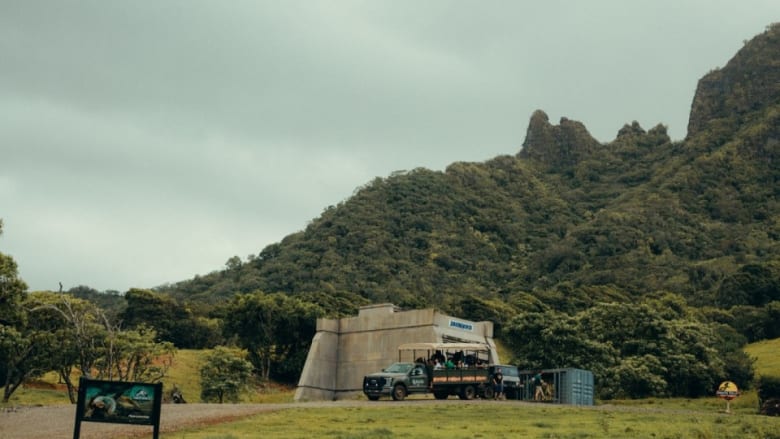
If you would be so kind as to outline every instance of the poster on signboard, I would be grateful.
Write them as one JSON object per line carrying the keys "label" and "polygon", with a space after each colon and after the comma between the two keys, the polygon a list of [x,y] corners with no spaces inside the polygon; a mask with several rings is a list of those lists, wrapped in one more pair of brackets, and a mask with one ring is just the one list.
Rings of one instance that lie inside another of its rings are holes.
{"label": "poster on signboard", "polygon": [[161,384],[94,380],[82,379],[80,382],[78,407],[81,421],[154,425],[159,419],[161,396]]}

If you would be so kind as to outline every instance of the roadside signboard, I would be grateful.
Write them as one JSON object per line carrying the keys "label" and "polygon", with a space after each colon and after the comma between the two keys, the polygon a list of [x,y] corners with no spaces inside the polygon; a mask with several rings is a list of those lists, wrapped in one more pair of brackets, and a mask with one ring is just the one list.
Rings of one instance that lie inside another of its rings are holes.
{"label": "roadside signboard", "polygon": [[143,425],[150,425],[154,427],[154,438],[157,439],[159,435],[159,426],[162,396],[162,384],[95,380],[87,379],[82,377],[79,382],[79,387],[74,434],[74,439],[79,439],[81,421]]}
{"label": "roadside signboard", "polygon": [[734,399],[739,396],[739,390],[737,386],[734,382],[728,381],[723,381],[719,386],[716,394],[719,398],[723,399],[727,402],[726,409],[726,413],[730,413],[730,401]]}
{"label": "roadside signboard", "polygon": [[734,399],[739,396],[739,392],[738,388],[734,382],[728,381],[724,381],[718,388],[716,395],[722,399],[729,401]]}

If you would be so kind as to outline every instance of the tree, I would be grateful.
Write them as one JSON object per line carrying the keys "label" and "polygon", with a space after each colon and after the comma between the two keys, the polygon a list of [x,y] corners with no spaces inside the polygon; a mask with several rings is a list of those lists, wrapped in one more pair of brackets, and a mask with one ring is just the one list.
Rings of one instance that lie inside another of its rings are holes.
{"label": "tree", "polygon": [[228,271],[238,271],[241,267],[243,263],[242,262],[239,256],[234,256],[230,258],[226,262],[225,266]]}
{"label": "tree", "polygon": [[29,378],[39,376],[52,368],[52,354],[56,341],[52,335],[46,332],[28,328],[22,328],[18,331],[16,327],[0,326],[0,354],[2,361],[0,368],[2,383],[4,389],[2,402],[6,403],[21,384]]}
{"label": "tree", "polygon": [[98,360],[107,352],[107,337],[110,327],[109,319],[100,308],[91,302],[73,297],[68,294],[48,292],[35,292],[28,295],[26,303],[32,317],[41,330],[51,333],[60,344],[52,353],[53,368],[58,372],[62,381],[66,384],[71,402],[76,403],[76,387],[71,379],[71,372],[75,366],[83,376],[91,378]]}
{"label": "tree", "polygon": [[[541,313],[525,313],[512,320],[507,329],[511,349],[521,363],[530,368],[577,367],[593,371],[598,387],[599,396],[606,399],[625,397],[638,398],[650,396],[686,396],[693,397],[709,394],[718,381],[728,378],[727,373],[747,382],[752,375],[752,366],[749,360],[738,354],[741,347],[732,332],[723,331],[723,325],[701,321],[688,308],[679,296],[668,294],[656,299],[647,299],[638,303],[600,303],[572,316],[552,311]],[[725,359],[735,360],[727,369]]]}
{"label": "tree", "polygon": [[[26,378],[42,373],[48,369],[49,362],[48,348],[52,339],[48,334],[35,331],[34,327],[28,327],[27,312],[23,305],[24,297],[27,287],[23,280],[18,277],[18,270],[15,261],[9,256],[0,253],[0,378],[3,389],[3,402],[7,402],[10,397]],[[2,234],[2,220],[0,220],[0,234]]]}
{"label": "tree", "polygon": [[173,297],[148,290],[140,289],[131,289],[125,295],[127,306],[122,315],[122,320],[126,326],[131,328],[142,324],[154,328],[159,340],[169,341],[179,348],[204,348],[215,340],[215,333],[207,321],[195,317],[191,311],[177,302]]}
{"label": "tree", "polygon": [[122,381],[156,382],[165,377],[175,354],[175,347],[169,342],[156,342],[156,331],[144,325],[140,325],[134,329],[121,331],[110,330],[108,335],[109,339],[106,352],[96,365],[98,371],[97,378]]}
{"label": "tree", "polygon": [[127,305],[124,295],[115,290],[106,290],[101,292],[88,286],[81,285],[67,289],[67,294],[76,298],[86,300],[96,305],[103,311],[110,321],[119,321]]}
{"label": "tree", "polygon": [[[0,252],[0,325],[13,326],[19,323],[23,320],[24,311],[20,306],[27,288],[27,286],[23,280],[19,278],[17,265],[13,258]],[[0,236],[2,233],[2,220],[0,220]]]}
{"label": "tree", "polygon": [[[658,396],[670,395],[695,397],[710,393],[713,387],[725,374],[725,366],[715,346],[721,343],[714,326],[697,320],[696,316],[690,313],[683,301],[672,295],[668,295],[659,300],[649,299],[636,304],[622,303],[608,303],[600,304],[577,315],[579,329],[584,336],[612,346],[618,351],[621,362],[611,371],[607,371],[605,379],[617,377],[621,378],[623,386],[618,393],[610,393],[608,388],[603,388],[602,398],[626,396],[637,398],[653,395]],[[660,377],[666,384],[662,387],[656,376]],[[633,367],[642,363],[644,368]]]}
{"label": "tree", "polygon": [[668,372],[657,357],[652,355],[626,357],[614,367],[608,369],[601,380],[602,384],[598,392],[602,395],[607,395],[611,398],[643,398],[651,396],[663,396],[667,395],[668,383],[664,377]]}
{"label": "tree", "polygon": [[516,359],[524,368],[531,369],[574,367],[591,370],[598,377],[603,376],[605,370],[615,365],[619,357],[619,352],[610,344],[584,334],[575,318],[562,313],[547,311],[546,312],[522,313],[508,324],[505,333]]}
{"label": "tree", "polygon": [[200,369],[201,383],[201,400],[208,402],[215,400],[221,404],[226,399],[232,402],[237,402],[243,389],[245,389],[247,381],[251,376],[252,364],[245,360],[242,351],[222,346],[218,346],[208,355]]}
{"label": "tree", "polygon": [[738,272],[724,280],[716,295],[716,301],[720,306],[727,307],[745,305],[760,307],[774,300],[780,300],[780,268],[777,263],[763,265],[757,264],[748,264],[741,267]]}
{"label": "tree", "polygon": [[277,370],[273,377],[290,383],[297,380],[304,364],[307,351],[316,330],[316,319],[324,314],[323,310],[318,306],[281,293],[271,294],[258,293],[236,296],[227,307],[224,328],[226,338],[236,337],[240,346],[247,350],[249,359],[261,378],[266,379],[271,378],[275,366]]}

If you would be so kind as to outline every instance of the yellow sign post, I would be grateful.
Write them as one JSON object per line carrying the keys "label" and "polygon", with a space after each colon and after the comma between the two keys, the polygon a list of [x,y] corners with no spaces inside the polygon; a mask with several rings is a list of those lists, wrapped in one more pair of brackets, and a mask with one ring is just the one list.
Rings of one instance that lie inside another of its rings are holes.
{"label": "yellow sign post", "polygon": [[739,396],[739,392],[738,388],[736,384],[730,381],[723,381],[719,386],[716,395],[720,398],[726,400],[726,413],[730,413],[730,401],[734,399]]}

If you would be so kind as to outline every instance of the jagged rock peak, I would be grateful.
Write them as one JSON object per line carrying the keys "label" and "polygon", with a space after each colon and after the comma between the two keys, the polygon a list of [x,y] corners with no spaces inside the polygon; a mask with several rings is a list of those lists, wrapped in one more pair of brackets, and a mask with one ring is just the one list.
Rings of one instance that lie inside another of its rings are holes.
{"label": "jagged rock peak", "polygon": [[616,139],[607,145],[630,144],[634,146],[645,147],[651,147],[671,142],[666,126],[659,123],[654,127],[646,131],[641,126],[636,120],[630,124],[626,124],[618,131]]}
{"label": "jagged rock peak", "polygon": [[548,115],[543,110],[536,110],[531,117],[522,149],[518,154],[519,157],[533,159],[554,167],[569,166],[574,165],[588,155],[601,144],[592,136],[581,122],[572,120],[562,117],[558,126],[550,124]]}
{"label": "jagged rock peak", "polygon": [[767,27],[766,31],[747,42],[723,68],[711,71],[700,80],[692,103],[688,126],[688,138],[706,129],[709,124],[716,120],[731,120],[736,123],[740,123],[743,117],[752,112],[780,103],[780,23],[775,23]]}
{"label": "jagged rock peak", "polygon": [[618,131],[617,137],[618,139],[622,138],[631,137],[642,136],[646,134],[646,132],[637,121],[634,121],[630,124],[632,125],[626,124]]}

